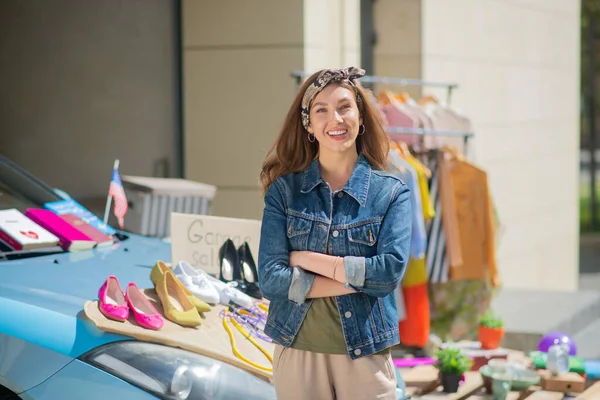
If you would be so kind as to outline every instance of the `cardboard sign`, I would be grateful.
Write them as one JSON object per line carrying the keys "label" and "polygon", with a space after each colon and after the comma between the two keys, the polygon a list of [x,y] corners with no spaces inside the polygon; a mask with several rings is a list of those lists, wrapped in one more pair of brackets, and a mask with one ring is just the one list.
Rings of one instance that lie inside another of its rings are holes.
{"label": "cardboard sign", "polygon": [[245,242],[249,244],[255,262],[258,262],[258,250],[260,237],[261,221],[202,215],[171,213],[171,260],[174,266],[181,260],[187,261],[192,267],[201,268],[208,273],[217,275],[220,269],[219,250],[227,239],[231,239],[237,248]]}

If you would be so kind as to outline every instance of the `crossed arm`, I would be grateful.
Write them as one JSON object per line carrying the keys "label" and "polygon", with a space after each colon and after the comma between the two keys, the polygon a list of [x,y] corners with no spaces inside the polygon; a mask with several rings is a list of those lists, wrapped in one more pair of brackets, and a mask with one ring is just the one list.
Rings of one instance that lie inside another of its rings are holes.
{"label": "crossed arm", "polygon": [[312,285],[306,297],[309,298],[315,298],[346,295],[357,292],[354,289],[345,287],[346,279],[343,258],[307,251],[291,251],[289,266],[299,266],[306,270],[316,274]]}
{"label": "crossed arm", "polygon": [[258,266],[259,280],[262,294],[269,300],[291,301],[301,304],[308,298],[339,296],[354,293],[358,291],[377,297],[385,297],[396,288],[402,278],[408,261],[412,221],[408,187],[400,184],[395,187],[390,200],[390,204],[381,225],[377,245],[377,255],[372,257],[339,257],[307,251],[290,251],[287,234],[287,220],[285,198],[279,189],[276,180],[265,194],[265,205],[261,233]]}

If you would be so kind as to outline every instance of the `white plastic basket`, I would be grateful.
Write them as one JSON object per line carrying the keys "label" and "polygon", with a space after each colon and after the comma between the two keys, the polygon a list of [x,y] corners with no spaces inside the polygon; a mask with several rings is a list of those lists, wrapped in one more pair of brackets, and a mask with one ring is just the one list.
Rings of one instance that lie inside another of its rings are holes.
{"label": "white plastic basket", "polygon": [[216,194],[216,186],[182,179],[142,177],[134,176],[122,176],[122,181],[129,204],[129,209],[125,217],[125,230],[150,237],[164,238],[170,235],[170,217],[172,212],[206,215],[210,215],[212,202]]}

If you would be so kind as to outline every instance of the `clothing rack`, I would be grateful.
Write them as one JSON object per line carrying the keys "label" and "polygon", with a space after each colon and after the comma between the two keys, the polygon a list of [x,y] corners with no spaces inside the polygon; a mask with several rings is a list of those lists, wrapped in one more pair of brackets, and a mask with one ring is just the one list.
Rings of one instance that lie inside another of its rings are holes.
{"label": "clothing rack", "polygon": [[[365,75],[360,78],[360,82],[371,83],[375,83],[390,84],[404,86],[409,86],[436,87],[447,88],[447,103],[450,104],[452,90],[458,88],[458,84],[454,83],[450,83],[426,81],[413,79],[397,78]],[[290,75],[295,78],[298,86],[302,84],[302,79],[313,75],[302,71],[295,71]]]}
{"label": "clothing rack", "polygon": [[[412,79],[399,78],[365,75],[360,78],[360,82],[391,84],[402,86],[407,86],[438,87],[447,88],[447,103],[450,104],[452,90],[458,88],[458,84],[454,83],[435,82]],[[464,147],[463,152],[466,154],[468,139],[474,136],[474,132],[435,130],[428,130],[415,128],[395,127],[388,127],[386,131],[392,138],[396,134],[404,134],[426,136],[446,136],[463,137],[464,141]],[[303,79],[312,75],[304,71],[295,71],[290,74],[295,79],[298,89],[301,85]]]}
{"label": "clothing rack", "polygon": [[429,130],[417,128],[395,127],[387,127],[386,132],[393,140],[396,134],[402,134],[418,135],[423,136],[435,136],[458,137],[462,137],[464,141],[464,151],[466,154],[466,150],[468,139],[474,136],[474,133],[470,132],[457,131],[437,130]]}

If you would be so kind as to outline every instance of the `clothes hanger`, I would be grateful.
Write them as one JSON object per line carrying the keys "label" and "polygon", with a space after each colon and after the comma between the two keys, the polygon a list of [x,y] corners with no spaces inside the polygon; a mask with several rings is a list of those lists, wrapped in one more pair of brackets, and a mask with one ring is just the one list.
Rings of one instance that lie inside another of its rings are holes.
{"label": "clothes hanger", "polygon": [[431,170],[416,157],[412,153],[408,145],[404,142],[398,142],[399,151],[401,156],[406,160],[410,159],[410,161],[418,165],[423,172],[425,176],[429,179],[432,175]]}
{"label": "clothes hanger", "polygon": [[421,98],[418,103],[420,105],[425,105],[429,103],[439,104],[439,100],[434,96],[430,95],[428,95]]}
{"label": "clothes hanger", "polygon": [[412,157],[412,155],[408,146],[405,142],[400,141],[400,142],[396,143],[398,144],[398,148],[402,156],[407,157]]}
{"label": "clothes hanger", "polygon": [[409,93],[403,92],[402,93],[398,93],[394,95],[395,99],[405,104],[409,101],[410,97]]}
{"label": "clothes hanger", "polygon": [[444,145],[441,149],[442,152],[459,161],[465,161],[465,157],[464,156],[456,147],[447,145]]}
{"label": "clothes hanger", "polygon": [[382,91],[377,95],[377,99],[385,105],[390,105],[397,101],[394,97],[393,93],[387,90],[383,91]]}

